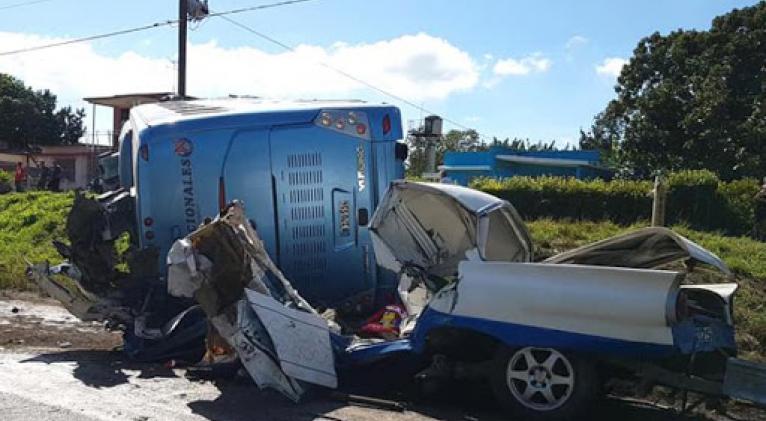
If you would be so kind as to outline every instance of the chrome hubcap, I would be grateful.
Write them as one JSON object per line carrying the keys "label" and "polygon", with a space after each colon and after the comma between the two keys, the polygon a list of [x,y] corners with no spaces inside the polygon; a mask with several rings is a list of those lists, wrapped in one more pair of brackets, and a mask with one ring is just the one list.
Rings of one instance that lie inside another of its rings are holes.
{"label": "chrome hubcap", "polygon": [[574,371],[571,364],[565,356],[556,350],[548,348],[537,348],[527,347],[516,352],[510,360],[507,367],[506,376],[507,385],[515,399],[528,408],[540,411],[547,411],[556,409],[563,405],[570,397],[574,387]]}

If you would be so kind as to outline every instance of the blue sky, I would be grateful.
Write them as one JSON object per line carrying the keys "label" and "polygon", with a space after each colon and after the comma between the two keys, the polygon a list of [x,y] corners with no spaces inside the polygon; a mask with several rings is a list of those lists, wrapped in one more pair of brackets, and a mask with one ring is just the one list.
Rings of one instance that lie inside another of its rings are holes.
{"label": "blue sky", "polygon": [[[707,29],[714,16],[755,3],[751,1],[698,0],[602,1],[536,1],[388,0],[384,1],[316,0],[307,3],[235,15],[236,20],[298,49],[291,54],[221,19],[209,19],[190,32],[190,95],[221,96],[233,93],[285,97],[351,97],[399,104],[406,119],[418,119],[422,112],[368,89],[315,64],[323,61],[467,126],[474,127],[484,136],[515,137],[576,142],[580,128],[587,128],[595,114],[612,98],[616,72],[641,38],[655,31],[666,33],[675,29]],[[176,52],[175,28],[165,28],[28,54],[0,58],[0,71],[14,74],[37,88],[52,88],[63,103],[82,107],[82,96],[173,89],[173,62]],[[80,1],[49,0],[41,3],[0,11],[0,51],[138,26],[175,17],[178,5],[174,0]],[[248,0],[210,0],[211,9],[219,11],[271,2]],[[109,129],[110,120],[106,109],[98,111],[97,131]],[[22,0],[0,0],[1,7]]]}

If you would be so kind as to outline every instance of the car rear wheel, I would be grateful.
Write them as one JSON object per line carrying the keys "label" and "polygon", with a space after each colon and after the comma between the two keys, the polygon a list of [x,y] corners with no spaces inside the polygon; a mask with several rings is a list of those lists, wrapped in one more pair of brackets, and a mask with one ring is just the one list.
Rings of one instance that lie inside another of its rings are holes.
{"label": "car rear wheel", "polygon": [[497,352],[490,380],[496,399],[510,412],[521,419],[554,421],[575,419],[586,410],[597,396],[598,383],[596,373],[592,363],[580,357],[567,354],[552,348],[542,348],[527,347],[518,349],[503,348]]}

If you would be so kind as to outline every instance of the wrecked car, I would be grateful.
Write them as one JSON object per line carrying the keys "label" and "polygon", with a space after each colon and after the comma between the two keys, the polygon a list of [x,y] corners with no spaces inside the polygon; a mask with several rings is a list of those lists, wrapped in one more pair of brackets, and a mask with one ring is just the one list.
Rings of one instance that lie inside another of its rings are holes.
{"label": "wrecked car", "polygon": [[[405,310],[397,338],[360,339],[358,329],[344,329],[321,315],[305,301],[273,263],[239,203],[233,204],[219,219],[175,243],[168,258],[170,293],[197,299],[220,334],[225,338],[259,386],[274,388],[297,401],[311,384],[332,388],[337,386],[336,367],[363,367],[394,355],[422,363],[416,378],[420,383],[451,379],[485,379],[499,402],[514,414],[525,419],[572,419],[588,409],[608,379],[618,376],[638,380],[644,387],[660,384],[714,396],[732,396],[764,404],[764,368],[736,359],[732,313],[733,283],[706,285],[683,284],[686,273],[697,265],[709,265],[726,276],[731,273],[719,257],[666,228],[646,228],[557,255],[537,264],[532,262],[532,244],[524,223],[510,204],[490,195],[459,186],[394,181],[369,224],[378,263],[399,276],[398,301]],[[666,267],[677,262],[685,263],[678,271]]]}

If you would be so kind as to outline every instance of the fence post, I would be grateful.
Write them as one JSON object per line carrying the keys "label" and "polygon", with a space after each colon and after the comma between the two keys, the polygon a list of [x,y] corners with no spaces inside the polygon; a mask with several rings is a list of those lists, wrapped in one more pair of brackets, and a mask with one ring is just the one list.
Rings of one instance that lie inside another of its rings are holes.
{"label": "fence post", "polygon": [[667,188],[665,184],[665,178],[661,175],[656,175],[655,180],[654,187],[652,192],[653,200],[652,216],[651,225],[654,226],[665,226],[666,218]]}

